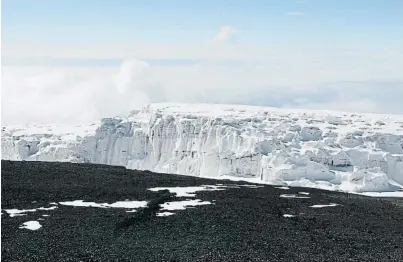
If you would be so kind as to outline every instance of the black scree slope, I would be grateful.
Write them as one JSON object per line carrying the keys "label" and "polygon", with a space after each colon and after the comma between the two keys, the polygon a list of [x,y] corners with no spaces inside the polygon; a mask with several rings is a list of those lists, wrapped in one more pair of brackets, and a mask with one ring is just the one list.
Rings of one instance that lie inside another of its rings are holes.
{"label": "black scree slope", "polygon": [[[2,161],[1,176],[2,185],[1,196],[2,261],[240,261],[403,261],[403,208],[399,199],[392,201],[306,188],[279,189],[269,185],[259,188],[228,188],[222,191],[198,191],[195,198],[214,203],[184,210],[174,211],[175,215],[164,217],[156,217],[164,202],[184,200],[190,197],[179,197],[167,191],[151,192],[148,188],[157,187],[229,184],[248,184],[243,182],[235,182],[130,170],[119,167],[86,164]],[[51,202],[82,200],[101,203],[127,200],[148,200],[148,206],[128,214],[126,209],[63,206],[59,204],[57,209],[26,212],[24,216],[11,217],[4,209],[32,209],[40,207],[49,207]],[[34,231],[19,228],[22,223],[33,220],[39,221],[43,228]],[[282,198],[281,194],[298,194],[306,191],[310,198]],[[310,205],[336,203],[336,207],[312,208]],[[296,217],[284,217],[285,213]]]}

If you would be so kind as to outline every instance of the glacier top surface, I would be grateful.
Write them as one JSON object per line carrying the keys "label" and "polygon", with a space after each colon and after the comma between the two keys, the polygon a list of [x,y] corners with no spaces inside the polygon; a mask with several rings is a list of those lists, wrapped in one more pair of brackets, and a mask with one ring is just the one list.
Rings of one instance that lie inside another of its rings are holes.
{"label": "glacier top surface", "polygon": [[[391,114],[358,113],[324,110],[288,109],[260,106],[237,105],[221,104],[196,104],[174,103],[154,103],[145,107],[140,111],[135,111],[129,116],[119,116],[124,121],[148,122],[150,113],[159,113],[163,115],[169,115],[178,116],[186,118],[191,116],[198,117],[218,117],[226,119],[243,119],[252,117],[256,117],[254,122],[260,122],[259,116],[272,116],[278,118],[273,120],[287,121],[293,118],[298,118],[298,124],[304,125],[307,124],[320,127],[330,123],[338,125],[338,131],[347,132],[360,127],[375,127],[373,131],[379,130],[383,133],[392,133],[398,135],[403,134],[403,115]],[[11,125],[2,127],[2,135],[25,136],[36,134],[49,134],[63,136],[68,139],[69,135],[76,136],[83,136],[94,134],[101,123],[101,121],[94,122],[82,125],[55,125],[49,124],[43,125],[39,124],[35,125]],[[348,124],[354,123],[354,125],[345,125]]]}
{"label": "glacier top surface", "polygon": [[154,103],[147,106],[152,110],[158,110],[162,112],[176,114],[193,114],[206,116],[231,115],[242,113],[245,115],[253,115],[265,113],[265,112],[282,115],[295,114],[295,115],[308,114],[320,116],[325,116],[346,117],[355,116],[370,117],[378,119],[403,119],[403,115],[395,114],[362,113],[356,113],[339,111],[327,110],[296,109],[288,108],[280,108],[264,106],[239,105],[223,104],[197,104],[175,103]]}

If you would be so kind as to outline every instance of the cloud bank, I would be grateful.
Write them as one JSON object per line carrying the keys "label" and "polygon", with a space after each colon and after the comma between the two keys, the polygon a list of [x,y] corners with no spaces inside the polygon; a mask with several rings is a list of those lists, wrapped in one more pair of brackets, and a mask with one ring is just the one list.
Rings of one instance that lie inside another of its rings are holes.
{"label": "cloud bank", "polygon": [[3,67],[2,88],[2,124],[41,123],[81,123],[96,120],[104,116],[126,115],[130,110],[141,107],[150,102],[159,102],[164,95],[164,90],[160,90],[154,82],[148,63],[136,60],[131,60],[123,63],[119,68],[104,68],[46,67]]}
{"label": "cloud bank", "polygon": [[[315,68],[308,70],[305,66],[301,72],[292,66],[282,67],[270,65],[252,64],[245,63],[240,65],[200,64],[181,66],[153,66],[141,60],[132,59],[125,61],[119,67],[66,67],[46,66],[42,67],[6,66],[2,68],[2,124],[47,123],[82,123],[97,120],[103,117],[125,115],[133,109],[140,108],[148,103],[159,102],[218,103],[260,105],[295,108],[325,109],[349,111],[391,113],[403,113],[403,106],[401,102],[403,95],[403,81],[379,80],[368,79],[360,75],[360,70],[353,71],[350,78],[348,74],[332,76]],[[336,80],[344,77],[345,81]],[[330,70],[334,75],[336,70]]]}

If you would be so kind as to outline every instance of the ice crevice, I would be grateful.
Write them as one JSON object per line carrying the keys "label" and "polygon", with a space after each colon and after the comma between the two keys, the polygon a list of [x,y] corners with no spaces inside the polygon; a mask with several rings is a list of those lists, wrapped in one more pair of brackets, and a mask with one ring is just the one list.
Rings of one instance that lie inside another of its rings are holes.
{"label": "ice crevice", "polygon": [[403,184],[403,130],[400,123],[403,122],[403,115],[356,114],[328,111],[294,110],[263,107],[220,105],[195,105],[162,103],[150,105],[125,117],[106,118],[96,123],[83,126],[4,126],[2,134],[2,159],[36,161],[61,161],[94,163],[123,166],[129,169],[150,170],[156,172],[215,178],[230,178],[254,182],[273,184],[283,187],[292,186],[302,186],[354,192],[400,191]]}

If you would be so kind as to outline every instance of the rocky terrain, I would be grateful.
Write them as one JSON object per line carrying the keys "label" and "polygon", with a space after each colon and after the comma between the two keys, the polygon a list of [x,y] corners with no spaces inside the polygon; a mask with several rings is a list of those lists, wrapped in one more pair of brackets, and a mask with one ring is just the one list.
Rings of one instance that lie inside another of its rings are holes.
{"label": "rocky terrain", "polygon": [[2,161],[1,215],[2,261],[344,261],[403,261],[403,210],[401,199],[395,198],[393,202],[386,200],[317,189],[253,184],[226,180],[217,180],[130,170],[120,167],[89,164]]}

